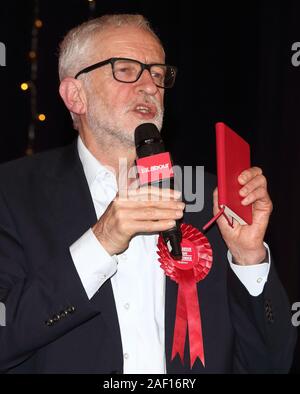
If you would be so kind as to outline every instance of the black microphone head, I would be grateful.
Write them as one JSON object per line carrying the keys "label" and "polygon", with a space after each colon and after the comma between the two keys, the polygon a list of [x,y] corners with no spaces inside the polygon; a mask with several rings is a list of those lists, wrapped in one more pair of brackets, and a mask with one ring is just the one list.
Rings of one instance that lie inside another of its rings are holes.
{"label": "black microphone head", "polygon": [[135,129],[135,145],[138,146],[144,143],[148,140],[154,139],[159,140],[161,139],[160,133],[158,129],[155,124],[151,123],[144,123],[140,125]]}
{"label": "black microphone head", "polygon": [[155,124],[151,123],[144,123],[140,125],[135,129],[135,143],[136,147],[137,155],[140,158],[153,155],[155,154],[164,152],[165,148],[159,131]]}

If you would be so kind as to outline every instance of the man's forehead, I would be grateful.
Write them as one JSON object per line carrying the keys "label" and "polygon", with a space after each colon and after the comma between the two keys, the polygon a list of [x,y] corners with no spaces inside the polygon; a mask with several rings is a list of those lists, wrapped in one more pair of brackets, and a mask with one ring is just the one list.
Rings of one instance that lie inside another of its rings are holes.
{"label": "man's forehead", "polygon": [[107,28],[97,34],[94,38],[93,43],[97,52],[107,53],[110,56],[118,56],[117,53],[136,50],[150,53],[155,52],[163,58],[164,58],[164,52],[160,43],[154,35],[144,29],[131,26],[121,26],[123,27],[111,28]]}

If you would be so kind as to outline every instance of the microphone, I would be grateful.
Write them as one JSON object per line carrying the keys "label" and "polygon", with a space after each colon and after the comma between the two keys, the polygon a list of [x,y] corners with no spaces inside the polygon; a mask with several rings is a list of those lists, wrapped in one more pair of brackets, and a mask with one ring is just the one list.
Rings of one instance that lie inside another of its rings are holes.
{"label": "microphone", "polygon": [[[160,133],[157,128],[153,123],[145,123],[138,126],[135,130],[135,141],[136,151],[138,159],[136,160],[139,176],[140,185],[150,185],[162,188],[174,189],[174,174],[172,168],[172,163],[170,155],[165,149]],[[179,220],[176,220],[176,224],[173,228],[163,231],[161,234],[168,248],[170,253],[175,260],[181,260],[182,258],[181,244],[182,236]]]}

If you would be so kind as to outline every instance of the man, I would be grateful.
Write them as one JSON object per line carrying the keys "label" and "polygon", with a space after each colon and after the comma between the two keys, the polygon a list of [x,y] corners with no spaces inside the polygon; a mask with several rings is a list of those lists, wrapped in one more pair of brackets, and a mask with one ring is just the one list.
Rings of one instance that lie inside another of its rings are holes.
{"label": "man", "polygon": [[[166,278],[157,260],[156,249],[157,233],[174,226],[175,220],[183,216],[184,204],[175,192],[155,188],[131,190],[126,198],[118,193],[119,158],[126,158],[129,170],[135,162],[134,130],[141,123],[152,122],[160,129],[162,125],[164,90],[174,83],[175,69],[165,65],[165,54],[160,42],[143,17],[136,15],[114,15],[91,20],[68,33],[61,45],[59,64],[61,96],[72,117],[79,134],[78,142],[68,147],[3,165],[1,169],[0,250],[0,277],[1,299],[7,309],[7,325],[0,330],[0,369],[12,373],[137,373],[286,372],[290,367],[295,338],[290,322],[289,306],[283,289],[278,279],[267,247],[263,241],[272,208],[265,178],[259,168],[251,168],[240,175],[242,204],[253,204],[253,224],[245,226],[234,225],[232,230],[221,217],[218,221],[221,236],[216,226],[206,233],[214,251],[214,264],[207,278],[198,285],[200,301],[206,363],[205,369],[198,359],[190,371],[188,344],[183,366],[178,357],[171,361],[171,352],[176,309],[177,285]],[[210,203],[214,180],[206,175],[205,208],[201,213],[184,214],[184,221],[200,228],[211,216]],[[218,210],[214,192],[214,212]]]}

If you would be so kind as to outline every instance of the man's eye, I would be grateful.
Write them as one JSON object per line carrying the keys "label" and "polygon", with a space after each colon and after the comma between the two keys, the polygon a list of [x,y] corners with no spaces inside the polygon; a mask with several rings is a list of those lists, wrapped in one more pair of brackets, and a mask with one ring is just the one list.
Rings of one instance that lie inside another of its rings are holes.
{"label": "man's eye", "polygon": [[164,74],[160,72],[152,72],[151,74],[153,79],[160,82],[164,81]]}
{"label": "man's eye", "polygon": [[118,73],[129,74],[133,73],[135,72],[135,68],[131,66],[125,65],[123,66],[118,66],[116,70]]}
{"label": "man's eye", "polygon": [[152,76],[155,78],[160,78],[158,79],[162,78],[163,78],[163,77],[162,73],[156,72],[152,72]]}
{"label": "man's eye", "polygon": [[156,79],[163,80],[165,77],[165,70],[163,68],[156,66],[155,66],[151,68],[151,73],[152,77]]}
{"label": "man's eye", "polygon": [[130,72],[130,68],[128,67],[122,67],[124,68],[119,68],[118,71],[119,72],[125,73]]}

